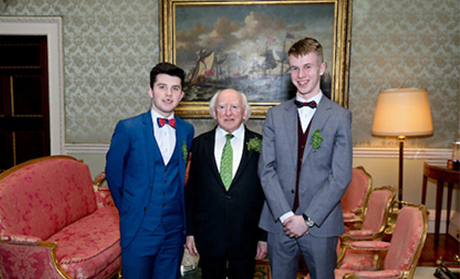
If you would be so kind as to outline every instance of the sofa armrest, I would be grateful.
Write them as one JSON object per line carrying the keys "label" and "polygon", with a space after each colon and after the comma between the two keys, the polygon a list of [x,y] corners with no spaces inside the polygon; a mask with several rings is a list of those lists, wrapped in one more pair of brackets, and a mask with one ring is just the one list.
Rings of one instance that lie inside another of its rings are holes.
{"label": "sofa armrest", "polygon": [[102,172],[98,174],[93,181],[93,185],[95,188],[95,189],[99,187],[101,187],[102,184],[106,181],[106,177],[105,172]]}
{"label": "sofa armrest", "polygon": [[0,236],[0,241],[7,243],[14,244],[26,244],[35,245],[39,244],[42,240],[42,239],[38,237],[25,235],[9,234],[2,233],[1,238]]}
{"label": "sofa armrest", "polygon": [[102,185],[106,180],[105,172],[101,172],[101,173],[97,175],[93,181],[93,185],[96,197],[97,207],[100,208],[110,206],[114,206],[114,204],[109,188],[106,186],[102,186]]}
{"label": "sofa armrest", "polygon": [[389,279],[402,278],[403,273],[399,270],[382,270],[380,271],[357,271],[354,273],[349,273],[347,274],[342,278],[347,279],[376,279],[374,278]]}
{"label": "sofa armrest", "polygon": [[36,278],[59,279],[72,279],[61,267],[57,261],[56,250],[57,245],[55,242],[41,241],[36,244],[26,244],[22,243],[18,244],[3,242],[3,234],[0,243],[0,266],[3,266],[0,270],[0,278],[3,272],[6,274],[16,275],[18,276],[13,278]]}
{"label": "sofa armrest", "polygon": [[389,242],[381,241],[356,241],[358,242],[353,242],[349,244],[349,247],[354,250],[363,250],[380,251],[384,251],[389,249],[390,244]]}

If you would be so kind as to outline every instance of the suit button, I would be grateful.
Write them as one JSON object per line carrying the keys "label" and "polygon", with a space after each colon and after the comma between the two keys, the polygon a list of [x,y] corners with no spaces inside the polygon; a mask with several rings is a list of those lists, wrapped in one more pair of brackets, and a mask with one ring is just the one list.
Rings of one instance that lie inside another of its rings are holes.
{"label": "suit button", "polygon": [[303,158],[301,158],[300,160],[302,163],[303,159]]}
{"label": "suit button", "polygon": [[154,185],[150,184],[150,188],[153,188],[153,186]]}
{"label": "suit button", "polygon": [[227,195],[226,194],[225,199],[231,199],[231,196]]}
{"label": "suit button", "polygon": [[164,218],[166,217],[162,217],[162,220],[166,219]]}
{"label": "suit button", "polygon": [[166,196],[166,192],[164,192],[163,195]]}
{"label": "suit button", "polygon": [[168,170],[169,169],[165,169],[164,172],[166,173]]}
{"label": "suit button", "polygon": [[162,206],[164,209],[166,205],[164,204]]}
{"label": "suit button", "polygon": [[167,180],[166,181],[165,179],[164,184],[167,184]]}
{"label": "suit button", "polygon": [[291,190],[291,193],[294,194],[296,192],[293,190]]}
{"label": "suit button", "polygon": [[146,207],[143,207],[143,211],[146,211]]}

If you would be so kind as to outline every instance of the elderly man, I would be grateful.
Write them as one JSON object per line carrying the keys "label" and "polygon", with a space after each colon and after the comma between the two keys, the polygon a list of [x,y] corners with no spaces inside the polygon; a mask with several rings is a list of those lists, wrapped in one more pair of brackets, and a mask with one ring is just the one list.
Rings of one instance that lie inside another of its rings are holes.
{"label": "elderly man", "polygon": [[199,253],[203,279],[223,279],[227,277],[231,279],[252,279],[254,274],[255,260],[264,258],[267,254],[266,233],[257,227],[264,200],[264,196],[257,173],[257,168],[260,151],[261,136],[247,129],[243,123],[250,117],[251,109],[244,94],[232,89],[226,89],[214,95],[210,102],[210,113],[218,124],[216,128],[195,138],[192,143],[189,179],[185,189],[186,200],[187,234],[186,246],[190,253],[195,256]]}

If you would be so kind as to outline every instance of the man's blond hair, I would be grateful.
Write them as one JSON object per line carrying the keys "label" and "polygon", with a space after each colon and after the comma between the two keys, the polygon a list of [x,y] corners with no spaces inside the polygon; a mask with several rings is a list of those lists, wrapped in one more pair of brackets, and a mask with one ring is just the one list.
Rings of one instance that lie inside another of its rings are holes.
{"label": "man's blond hair", "polygon": [[288,51],[288,56],[293,56],[297,58],[297,57],[301,56],[306,55],[313,52],[317,55],[318,59],[318,64],[320,64],[324,62],[323,57],[323,49],[321,45],[316,39],[307,37],[305,38],[300,40],[293,44]]}

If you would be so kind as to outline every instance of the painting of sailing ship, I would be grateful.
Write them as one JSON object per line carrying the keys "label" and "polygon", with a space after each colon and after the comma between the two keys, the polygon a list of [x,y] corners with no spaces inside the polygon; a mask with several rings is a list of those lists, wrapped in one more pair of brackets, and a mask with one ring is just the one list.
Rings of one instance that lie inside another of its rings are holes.
{"label": "painting of sailing ship", "polygon": [[281,102],[287,100],[295,95],[295,88],[291,85],[287,51],[294,42],[305,37],[314,37],[323,45],[324,57],[327,67],[320,86],[327,97],[331,96],[335,22],[334,18],[334,5],[315,4],[305,5],[294,4],[290,5],[224,5],[195,6],[191,5],[177,6],[175,10],[174,55],[173,62],[186,71],[185,94],[183,101],[208,101],[217,90],[228,88],[233,88],[247,94],[249,102]]}

